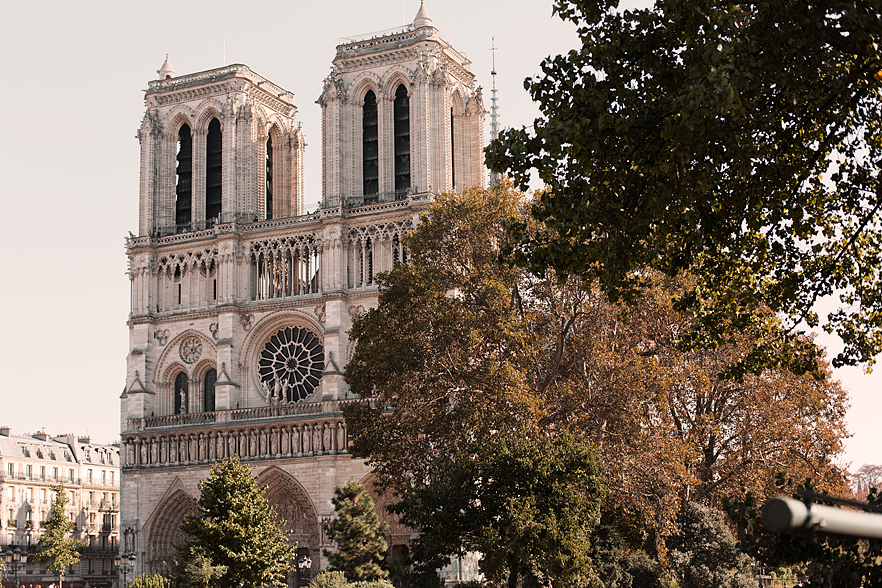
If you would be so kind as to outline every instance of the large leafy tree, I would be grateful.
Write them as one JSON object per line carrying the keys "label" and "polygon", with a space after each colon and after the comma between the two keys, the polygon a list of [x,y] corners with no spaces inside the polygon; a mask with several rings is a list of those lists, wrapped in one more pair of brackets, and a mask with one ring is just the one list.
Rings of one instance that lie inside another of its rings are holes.
{"label": "large leafy tree", "polygon": [[695,502],[686,502],[678,514],[675,532],[669,542],[670,551],[669,555],[671,572],[680,582],[681,588],[750,588],[756,586],[756,581],[751,572],[751,560],[737,548],[736,540],[732,535],[724,514],[720,511]]}
{"label": "large leafy tree", "polygon": [[375,511],[373,499],[362,484],[352,478],[343,488],[337,487],[332,499],[337,517],[325,526],[328,538],[337,544],[338,549],[334,551],[324,551],[332,571],[342,571],[350,581],[369,581],[388,577],[388,571],[383,569],[387,548],[385,534],[388,528],[388,523],[381,523]]}
{"label": "large leafy tree", "polygon": [[680,337],[680,347],[713,348],[743,332],[754,338],[727,374],[736,377],[782,365],[798,372],[816,372],[816,348],[799,330],[819,324],[814,308],[819,298],[838,292],[844,304],[824,320],[824,328],[841,336],[845,348],[833,361],[834,366],[871,362],[882,349],[882,186],[879,175],[882,145],[882,8],[877,0],[748,0],[740,2],[659,0],[649,10],[617,11],[618,0],[556,0],[553,11],[578,25],[581,47],[542,62],[542,74],[524,83],[543,113],[530,128],[505,131],[488,149],[487,164],[525,186],[533,169],[548,188],[531,211],[549,230],[531,234],[523,224],[513,226],[521,242],[509,249],[516,259],[537,271],[551,266],[561,275],[575,275],[602,289],[612,300],[633,300],[647,284],[646,267],[673,276],[692,271],[699,279],[676,299],[696,319]]}
{"label": "large leafy tree", "polygon": [[560,281],[553,272],[532,273],[522,268],[498,263],[496,252],[509,242],[502,224],[512,218],[526,221],[524,196],[504,184],[491,189],[442,196],[407,241],[411,261],[380,277],[381,291],[378,307],[356,320],[350,333],[358,342],[345,376],[356,394],[374,398],[377,409],[354,405],[346,410],[354,454],[369,459],[380,481],[406,497],[423,480],[436,480],[451,456],[475,456],[502,431],[521,431],[538,438],[567,428],[576,432],[582,442],[596,447],[608,474],[606,505],[637,526],[655,531],[656,551],[664,551],[663,538],[672,531],[678,506],[686,498],[713,503],[743,487],[764,495],[782,469],[824,480],[831,489],[843,479],[833,463],[844,434],[845,394],[837,383],[772,369],[739,382],[718,380],[717,375],[750,341],[688,352],[677,349],[675,342],[692,320],[672,307],[671,296],[691,286],[688,276],[674,279],[646,270],[647,293],[630,307],[618,307],[572,278]]}
{"label": "large leafy tree", "polygon": [[603,493],[602,469],[594,452],[571,434],[561,433],[532,440],[528,435],[503,434],[477,449],[476,453],[453,456],[437,466],[432,481],[416,484],[394,508],[402,515],[402,521],[421,532],[412,545],[415,559],[422,565],[443,563],[443,556],[472,551],[483,553],[480,563],[481,572],[490,580],[514,588],[519,585],[535,586],[550,582],[562,587],[598,585],[590,556],[591,529],[599,519]]}
{"label": "large leafy tree", "polygon": [[288,544],[288,535],[279,523],[275,510],[267,502],[264,489],[258,486],[252,469],[242,463],[235,456],[216,463],[211,469],[207,479],[200,481],[200,495],[197,514],[185,517],[180,529],[191,539],[184,545],[179,547],[175,566],[179,573],[179,579],[187,582],[194,580],[193,571],[201,570],[194,582],[226,588],[250,587],[277,584],[284,581],[295,555],[295,546]]}
{"label": "large leafy tree", "polygon": [[64,582],[65,572],[69,566],[73,565],[80,561],[79,548],[87,546],[86,542],[73,538],[71,534],[76,525],[67,517],[66,508],[69,501],[67,493],[63,484],[51,487],[54,497],[49,517],[42,525],[44,531],[39,541],[35,558],[39,561],[48,561],[48,569],[57,574],[60,582]]}

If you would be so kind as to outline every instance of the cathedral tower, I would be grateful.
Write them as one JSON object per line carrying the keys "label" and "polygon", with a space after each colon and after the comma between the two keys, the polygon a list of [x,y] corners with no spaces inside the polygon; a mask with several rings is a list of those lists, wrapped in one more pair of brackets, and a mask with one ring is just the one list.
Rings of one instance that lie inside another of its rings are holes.
{"label": "cathedral tower", "polygon": [[[407,259],[402,240],[438,192],[483,184],[483,105],[467,58],[441,39],[422,6],[413,24],[367,38],[343,40],[319,101],[323,110],[323,196],[320,211],[303,215],[302,162],[305,143],[291,94],[240,64],[177,77],[168,58],[146,90],[146,111],[138,135],[141,146],[139,235],[127,238],[131,292],[130,334],[126,387],[121,398],[122,523],[127,549],[136,552],[136,573],[164,570],[181,540],[180,519],[195,508],[199,482],[215,461],[234,455],[253,466],[302,554],[311,556],[314,573],[322,566],[322,520],[333,515],[332,490],[354,477],[371,487],[371,472],[361,460],[351,460],[341,406],[353,401],[341,373],[352,351],[348,335],[354,317],[377,304],[376,275]],[[388,540],[394,554],[406,550],[411,533],[381,508],[385,500],[375,494],[382,518],[391,523]]]}
{"label": "cathedral tower", "polygon": [[323,207],[346,206],[400,200],[410,194],[457,191],[484,183],[483,137],[484,109],[480,88],[474,88],[475,77],[468,59],[440,37],[422,5],[413,23],[405,27],[357,38],[347,38],[338,46],[331,73],[325,81],[324,90],[318,101],[323,111]]}

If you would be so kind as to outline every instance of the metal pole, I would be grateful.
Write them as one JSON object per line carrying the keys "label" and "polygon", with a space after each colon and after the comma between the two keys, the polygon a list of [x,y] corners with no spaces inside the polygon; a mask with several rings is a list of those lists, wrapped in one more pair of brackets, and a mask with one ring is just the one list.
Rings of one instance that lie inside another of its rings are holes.
{"label": "metal pole", "polygon": [[769,530],[779,533],[795,530],[804,530],[822,533],[848,536],[867,539],[882,539],[882,514],[853,511],[805,502],[795,499],[779,497],[768,500],[763,507],[761,513],[763,522]]}

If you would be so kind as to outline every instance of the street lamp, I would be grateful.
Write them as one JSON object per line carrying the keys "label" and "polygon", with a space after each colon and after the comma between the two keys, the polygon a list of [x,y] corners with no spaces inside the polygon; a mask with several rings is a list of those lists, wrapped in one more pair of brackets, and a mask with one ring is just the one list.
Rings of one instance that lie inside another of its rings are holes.
{"label": "street lamp", "polygon": [[23,555],[20,548],[15,548],[15,550],[7,550],[3,555],[7,568],[7,569],[12,571],[14,575],[16,588],[20,587],[17,577],[18,571],[22,569],[26,565],[27,557],[26,553]]}
{"label": "street lamp", "polygon": [[297,583],[298,588],[302,585],[306,585],[304,581],[309,579],[309,571],[312,565],[311,559],[307,555],[303,555],[296,561],[297,573]]}
{"label": "street lamp", "polygon": [[135,554],[121,554],[114,557],[114,562],[117,566],[119,571],[123,576],[123,582],[122,587],[125,588],[127,583],[126,579],[128,574],[134,571],[135,567],[134,564],[135,558]]}

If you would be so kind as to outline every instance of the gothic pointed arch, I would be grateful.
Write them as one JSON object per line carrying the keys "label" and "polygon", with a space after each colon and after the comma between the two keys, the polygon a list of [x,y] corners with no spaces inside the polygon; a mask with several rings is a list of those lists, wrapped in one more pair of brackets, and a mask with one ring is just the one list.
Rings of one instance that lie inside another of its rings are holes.
{"label": "gothic pointed arch", "polygon": [[265,488],[267,501],[276,511],[277,519],[283,523],[285,529],[289,534],[290,543],[296,542],[299,548],[308,548],[313,561],[313,571],[318,571],[321,540],[320,531],[320,523],[316,509],[308,493],[295,477],[276,466],[271,466],[260,473],[257,478],[257,484]]}
{"label": "gothic pointed arch", "polygon": [[365,93],[362,103],[362,194],[367,197],[379,194],[379,115],[377,97],[373,89],[368,89]]}
{"label": "gothic pointed arch", "polygon": [[197,107],[195,117],[195,131],[203,134],[207,132],[212,119],[217,119],[221,127],[221,131],[223,131],[223,104],[214,98],[203,102]]}
{"label": "gothic pointed arch", "polygon": [[196,501],[186,490],[179,477],[176,477],[144,525],[144,535],[146,539],[146,564],[149,570],[155,572],[166,572],[170,570],[170,565],[176,553],[174,547],[186,542],[187,536],[179,529],[185,516],[189,515],[194,516],[198,514],[198,506]]}
{"label": "gothic pointed arch", "polygon": [[403,82],[398,85],[394,92],[393,113],[394,153],[394,185],[397,198],[403,198],[411,185],[411,142],[410,119],[410,100],[408,86]]}
{"label": "gothic pointed arch", "polygon": [[166,345],[156,364],[153,380],[157,383],[168,381],[168,377],[176,375],[169,372],[169,367],[175,364],[184,365],[189,374],[198,362],[204,358],[215,358],[217,353],[214,341],[209,337],[200,332],[193,329],[187,329],[170,340]]}
{"label": "gothic pointed arch", "polygon": [[163,129],[167,136],[171,138],[177,137],[180,127],[185,124],[191,126],[195,115],[195,111],[187,105],[181,104],[172,109],[165,117],[163,125]]}
{"label": "gothic pointed arch", "polygon": [[374,473],[369,473],[360,480],[360,482],[374,501],[374,511],[380,520],[388,524],[386,539],[389,553],[393,557],[405,557],[409,554],[410,538],[413,534],[413,530],[400,522],[400,517],[388,508],[396,502],[393,496],[389,493],[381,492],[376,483]]}

